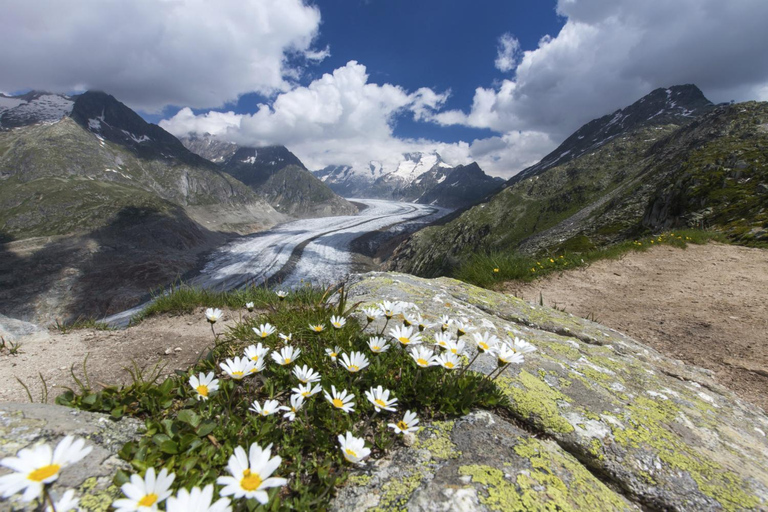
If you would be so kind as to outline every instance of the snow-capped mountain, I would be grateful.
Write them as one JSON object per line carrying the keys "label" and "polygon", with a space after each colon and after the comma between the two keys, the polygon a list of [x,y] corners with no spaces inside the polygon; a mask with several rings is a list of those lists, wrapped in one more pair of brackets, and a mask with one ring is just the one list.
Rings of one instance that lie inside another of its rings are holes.
{"label": "snow-capped mountain", "polygon": [[74,103],[74,97],[37,91],[32,91],[23,95],[17,96],[8,96],[0,93],[0,129],[6,129],[46,122],[55,122],[71,113]]}
{"label": "snow-capped mountain", "polygon": [[377,161],[371,161],[367,166],[361,167],[354,167],[347,165],[330,165],[320,170],[313,171],[313,174],[326,184],[336,193],[344,197],[367,197],[369,194],[369,189],[374,182],[385,174],[382,164]]}

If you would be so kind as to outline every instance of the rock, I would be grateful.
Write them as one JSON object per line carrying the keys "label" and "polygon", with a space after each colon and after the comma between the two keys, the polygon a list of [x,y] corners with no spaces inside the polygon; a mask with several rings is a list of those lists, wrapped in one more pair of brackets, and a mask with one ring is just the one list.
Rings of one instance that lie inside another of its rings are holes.
{"label": "rock", "polygon": [[22,343],[49,340],[50,336],[47,329],[36,324],[16,319],[0,314],[0,335],[4,338],[6,342],[17,342]]}
{"label": "rock", "polygon": [[[138,432],[143,424],[138,420],[126,418],[114,422],[108,415],[87,412],[55,405],[0,403],[0,459],[15,456],[22,448],[30,448],[44,441],[53,447],[66,435],[71,434],[86,439],[87,444],[93,446],[91,453],[81,461],[63,470],[60,477],[53,486],[53,492],[62,492],[75,487],[77,495],[81,497],[80,505],[84,510],[105,511],[121,491],[111,482],[118,469],[130,470],[130,466],[116,455],[124,444],[139,437]],[[0,502],[0,511],[26,510],[21,502],[11,500]],[[0,476],[11,471],[0,467]]]}
{"label": "rock", "polygon": [[[478,328],[525,338],[539,349],[527,355],[525,364],[508,370],[498,380],[511,402],[509,412],[521,429],[483,411],[458,420],[445,438],[451,443],[433,443],[427,463],[418,463],[401,458],[417,456],[412,448],[391,453],[367,471],[354,476],[351,482],[364,483],[360,492],[344,488],[334,503],[338,509],[349,510],[375,506],[427,510],[479,509],[522,510],[560,506],[577,509],[638,508],[673,510],[762,510],[768,508],[768,439],[760,433],[768,431],[768,416],[713,381],[708,372],[669,358],[618,332],[581,318],[447,278],[427,280],[404,274],[373,273],[357,276],[349,288],[349,303],[361,301],[363,306],[389,299],[416,303],[423,315],[433,318],[443,314],[465,317]],[[486,374],[497,366],[490,356],[479,356],[472,368]],[[436,426],[425,425],[419,439]],[[571,492],[577,480],[580,492]]]}

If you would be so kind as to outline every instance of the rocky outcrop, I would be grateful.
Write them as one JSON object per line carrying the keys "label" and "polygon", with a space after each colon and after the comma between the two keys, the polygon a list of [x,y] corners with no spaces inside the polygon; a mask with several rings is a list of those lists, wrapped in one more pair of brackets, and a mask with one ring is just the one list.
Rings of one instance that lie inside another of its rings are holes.
{"label": "rocky outcrop", "polygon": [[[538,347],[522,366],[506,371],[498,380],[511,402],[503,417],[480,410],[453,422],[426,425],[409,444],[358,470],[333,502],[339,510],[390,509],[427,510],[494,510],[569,509],[592,510],[762,510],[768,506],[768,418],[763,411],[745,403],[713,381],[708,372],[671,359],[618,332],[571,315],[449,279],[425,280],[404,274],[381,274],[362,275],[350,288],[350,302],[376,303],[386,299],[412,302],[430,317],[443,314],[466,317],[476,327],[523,337]],[[472,368],[487,374],[495,368],[495,360],[480,356]]]}

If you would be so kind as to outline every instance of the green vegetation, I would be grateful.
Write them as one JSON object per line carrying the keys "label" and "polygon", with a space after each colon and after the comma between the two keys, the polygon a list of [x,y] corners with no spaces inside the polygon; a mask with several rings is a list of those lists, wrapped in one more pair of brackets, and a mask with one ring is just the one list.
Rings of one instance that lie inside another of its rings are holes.
{"label": "green vegetation", "polygon": [[[475,407],[494,408],[508,404],[504,394],[489,378],[469,371],[449,373],[441,367],[418,368],[408,353],[398,345],[381,354],[371,353],[361,325],[351,316],[340,330],[330,327],[331,314],[349,314],[343,289],[337,294],[338,304],[328,303],[330,293],[306,288],[282,301],[266,297],[264,290],[256,288],[221,295],[181,286],[157,301],[154,311],[185,311],[207,299],[206,305],[235,305],[241,308],[245,299],[251,299],[261,311],[244,314],[243,320],[225,332],[217,333],[214,348],[187,372],[179,372],[161,381],[162,368],[147,371],[131,368],[135,383],[121,388],[111,387],[95,392],[85,378],[77,381],[79,389],[69,390],[57,398],[58,404],[109,413],[116,418],[127,415],[143,419],[147,430],[141,440],[126,444],[119,454],[138,472],[163,467],[176,474],[173,488],[201,486],[227,474],[226,465],[236,446],[248,447],[255,442],[264,447],[272,443],[283,461],[274,475],[290,479],[286,487],[270,490],[270,504],[260,508],[255,500],[235,502],[235,510],[324,510],[334,493],[334,488],[346,479],[349,466],[342,456],[336,437],[348,431],[365,439],[375,459],[400,440],[386,424],[399,422],[406,410],[416,411],[421,421],[443,420],[465,414]],[[220,373],[219,364],[228,358],[242,355],[245,347],[260,342],[275,351],[288,344],[302,351],[291,366],[280,366],[268,355],[265,371],[237,380],[221,378],[218,391],[202,402],[188,382],[191,376],[209,372]],[[292,387],[300,384],[291,372],[295,366],[307,365],[321,374],[323,390],[346,389],[355,395],[355,410],[349,415],[331,406],[321,392],[308,398],[292,423],[280,413],[264,417],[248,410],[251,403],[274,399],[287,406]],[[371,364],[358,373],[351,373],[328,356],[325,349],[339,346],[342,353],[363,352]],[[380,384],[399,400],[396,412],[375,412],[363,393]],[[261,339],[252,329],[267,321],[282,333],[294,335],[289,342],[279,339],[277,332]],[[130,477],[121,471],[114,480],[119,486]],[[307,326],[322,323],[326,328],[315,334]]]}
{"label": "green vegetation", "polygon": [[579,246],[588,248],[584,252],[572,251],[565,251],[560,254],[546,255],[531,257],[512,252],[506,253],[476,254],[454,271],[453,277],[484,288],[493,288],[504,282],[513,280],[522,281],[530,281],[557,271],[561,271],[586,266],[601,259],[618,259],[630,251],[644,251],[656,245],[670,245],[676,247],[685,248],[688,243],[703,244],[713,240],[722,242],[726,241],[726,237],[718,232],[701,230],[680,230],[635,240],[622,242],[611,246],[596,248],[592,244],[579,242]]}
{"label": "green vegetation", "polygon": [[93,318],[78,317],[75,321],[61,323],[58,319],[55,323],[55,327],[60,333],[65,334],[69,333],[75,330],[84,329],[91,329],[107,331],[114,329],[107,324],[99,321]]}

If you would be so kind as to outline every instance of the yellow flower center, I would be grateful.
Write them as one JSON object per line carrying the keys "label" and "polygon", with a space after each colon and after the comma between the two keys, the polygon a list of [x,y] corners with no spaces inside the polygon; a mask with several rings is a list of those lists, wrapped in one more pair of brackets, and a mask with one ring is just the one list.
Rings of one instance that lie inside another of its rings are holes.
{"label": "yellow flower center", "polygon": [[406,430],[408,429],[408,425],[403,421],[402,420],[397,423],[397,427],[401,430]]}
{"label": "yellow flower center", "polygon": [[338,408],[342,408],[343,406],[343,401],[337,398],[334,398],[332,401],[333,405]]}
{"label": "yellow flower center", "polygon": [[331,352],[330,355],[330,357],[334,358],[338,356],[338,353],[334,352]]}
{"label": "yellow flower center", "polygon": [[405,345],[409,344],[411,340],[407,337],[401,337],[397,339],[401,342],[401,343]]}
{"label": "yellow flower center", "polygon": [[28,479],[33,481],[40,482],[45,480],[58,473],[60,465],[55,464],[51,464],[37,469],[33,471],[28,475]]}
{"label": "yellow flower center", "polygon": [[421,366],[428,366],[428,361],[422,358],[418,358],[420,359],[417,359],[417,363]]}
{"label": "yellow flower center", "polygon": [[355,365],[351,365],[351,363],[348,367],[348,370],[351,372],[355,372],[359,371],[359,367]]}
{"label": "yellow flower center", "polygon": [[450,352],[456,355],[457,354],[457,350],[456,348],[452,348],[451,350],[450,348]]}
{"label": "yellow flower center", "polygon": [[261,337],[264,338],[265,338],[270,334],[265,331],[262,331],[261,333]]}
{"label": "yellow flower center", "polygon": [[258,362],[259,358],[259,356],[257,355],[253,355],[255,356],[251,357],[251,360],[255,362]]}
{"label": "yellow flower center", "polygon": [[158,495],[153,493],[152,493],[145,495],[138,503],[139,506],[148,507],[150,507],[156,503],[158,499]]}
{"label": "yellow flower center", "polygon": [[196,389],[199,395],[207,397],[209,393],[209,390],[207,385],[198,385]]}
{"label": "yellow flower center", "polygon": [[448,361],[445,363],[445,367],[450,369],[454,368],[454,364],[452,362]]}
{"label": "yellow flower center", "polygon": [[244,372],[242,371],[233,371],[232,374],[234,376],[243,376]]}
{"label": "yellow flower center", "polygon": [[337,323],[333,323],[333,326],[337,328],[341,328],[342,325],[340,323],[336,322]]}
{"label": "yellow flower center", "polygon": [[285,358],[285,364],[289,364],[291,362],[291,358]]}
{"label": "yellow flower center", "polygon": [[311,395],[310,394],[307,390],[306,392],[302,392],[301,394],[303,397],[307,397]]}
{"label": "yellow flower center", "polygon": [[384,401],[380,399],[376,399],[375,402],[378,405],[383,408],[387,407],[387,405]]}
{"label": "yellow flower center", "polygon": [[254,491],[258,489],[262,484],[262,480],[257,473],[252,473],[250,469],[246,469],[243,473],[243,477],[240,482],[242,488],[247,491]]}
{"label": "yellow flower center", "polygon": [[477,345],[484,350],[488,350],[489,346],[486,343],[482,342]]}
{"label": "yellow flower center", "polygon": [[357,453],[350,449],[346,449],[345,452],[345,453],[353,458],[357,458]]}
{"label": "yellow flower center", "polygon": [[374,352],[378,352],[380,349],[380,347],[378,346],[373,346],[372,349]]}
{"label": "yellow flower center", "polygon": [[317,332],[321,332],[323,329],[323,327],[321,326],[315,326],[314,325],[313,330]]}

